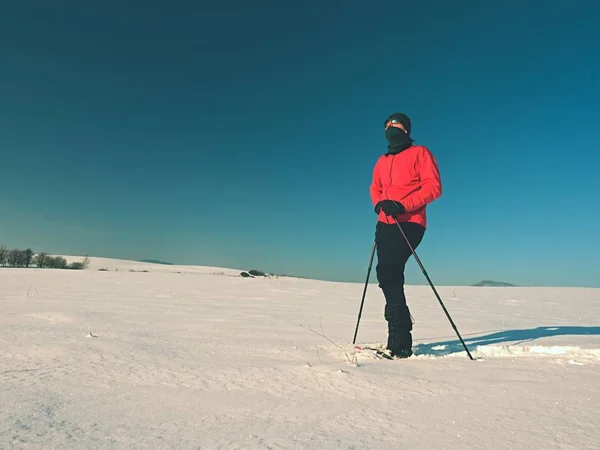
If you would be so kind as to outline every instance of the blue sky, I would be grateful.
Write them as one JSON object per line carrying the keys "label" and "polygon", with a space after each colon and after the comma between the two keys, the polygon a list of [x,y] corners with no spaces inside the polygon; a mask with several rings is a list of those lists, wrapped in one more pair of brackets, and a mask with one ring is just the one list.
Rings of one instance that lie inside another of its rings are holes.
{"label": "blue sky", "polygon": [[[434,283],[458,285],[493,279],[528,285],[600,286],[600,191],[598,187],[600,102],[600,60],[598,56],[600,5],[593,1],[480,2],[474,1],[351,2],[213,2],[221,6],[206,6],[201,2],[104,2],[89,7],[80,2],[13,2],[4,6],[0,21],[0,144],[2,177],[0,243],[42,251],[136,259],[153,258],[179,263],[254,268],[331,280],[364,281],[376,220],[368,195],[373,165],[386,146],[381,122],[390,112],[403,111],[412,117],[414,141],[431,149],[439,161],[444,195],[428,208],[429,228],[418,253]],[[407,270],[407,282],[420,285],[426,282],[413,259]]]}

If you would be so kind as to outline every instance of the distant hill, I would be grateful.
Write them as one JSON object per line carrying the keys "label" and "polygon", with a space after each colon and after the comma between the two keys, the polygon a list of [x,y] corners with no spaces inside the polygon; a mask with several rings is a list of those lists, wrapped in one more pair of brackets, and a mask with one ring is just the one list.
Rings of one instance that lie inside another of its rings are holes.
{"label": "distant hill", "polygon": [[146,260],[139,260],[139,262],[142,262],[156,264],[169,265],[173,265],[172,263],[160,261],[158,260],[148,259],[144,259]]}
{"label": "distant hill", "polygon": [[489,280],[484,280],[479,282],[472,285],[472,286],[483,287],[516,287],[516,285],[504,282],[501,282]]}

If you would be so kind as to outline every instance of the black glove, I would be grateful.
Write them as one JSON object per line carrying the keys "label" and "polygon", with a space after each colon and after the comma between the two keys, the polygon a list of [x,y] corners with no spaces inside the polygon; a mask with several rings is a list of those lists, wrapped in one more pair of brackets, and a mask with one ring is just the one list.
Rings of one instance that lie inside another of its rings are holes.
{"label": "black glove", "polygon": [[405,213],[406,211],[403,205],[399,202],[392,200],[384,200],[377,203],[375,207],[375,211],[378,215],[382,211],[388,216],[393,216]]}

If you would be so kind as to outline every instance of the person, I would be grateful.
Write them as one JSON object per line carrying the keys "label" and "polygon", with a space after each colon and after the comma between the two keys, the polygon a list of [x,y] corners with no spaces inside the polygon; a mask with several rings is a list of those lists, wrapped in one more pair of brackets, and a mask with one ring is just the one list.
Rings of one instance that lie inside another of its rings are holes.
{"label": "person", "polygon": [[[412,338],[413,322],[404,292],[405,266],[412,253],[406,241],[408,240],[413,249],[417,248],[423,239],[427,225],[426,206],[442,195],[442,185],[437,161],[429,149],[421,145],[413,145],[414,141],[411,137],[411,119],[405,113],[392,113],[384,122],[385,136],[388,142],[387,152],[381,155],[374,166],[370,194],[375,211],[378,216],[375,234],[378,261],[376,268],[377,280],[385,298],[384,317],[388,325],[387,348],[392,356],[407,358],[412,355]],[[401,226],[406,238],[398,227]]]}

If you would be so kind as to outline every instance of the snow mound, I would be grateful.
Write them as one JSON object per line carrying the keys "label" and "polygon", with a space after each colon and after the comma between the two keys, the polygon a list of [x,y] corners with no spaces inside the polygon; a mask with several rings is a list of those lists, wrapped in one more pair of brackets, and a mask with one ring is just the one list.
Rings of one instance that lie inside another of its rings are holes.
{"label": "snow mound", "polygon": [[[98,271],[138,272],[169,273],[188,274],[234,276],[239,276],[240,270],[237,269],[195,265],[179,265],[165,264],[100,257],[88,257],[89,263],[87,270]],[[83,261],[85,257],[81,256],[65,255],[58,255],[65,258],[68,263]]]}
{"label": "snow mound", "polygon": [[543,346],[539,345],[531,346],[503,345],[488,345],[477,347],[476,351],[483,356],[496,358],[515,357],[553,358],[559,357],[590,362],[600,362],[600,349],[592,349],[582,348],[578,346]]}
{"label": "snow mound", "polygon": [[[547,358],[553,358],[559,363],[567,359],[569,363],[581,365],[596,363],[600,363],[600,349],[584,348],[577,346],[550,346],[536,345],[532,346],[512,345],[484,345],[473,348],[468,346],[470,352],[474,359],[480,361],[495,358],[530,358],[534,359]],[[408,360],[423,360],[457,358],[469,358],[465,351],[454,351],[445,353],[449,346],[444,345],[435,345],[430,348],[435,351],[430,353],[418,350]],[[387,353],[384,342],[357,345],[349,354],[372,359],[383,359],[381,353]]]}

